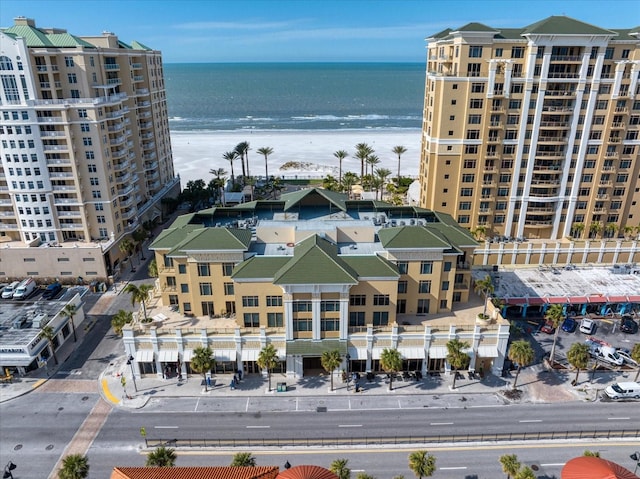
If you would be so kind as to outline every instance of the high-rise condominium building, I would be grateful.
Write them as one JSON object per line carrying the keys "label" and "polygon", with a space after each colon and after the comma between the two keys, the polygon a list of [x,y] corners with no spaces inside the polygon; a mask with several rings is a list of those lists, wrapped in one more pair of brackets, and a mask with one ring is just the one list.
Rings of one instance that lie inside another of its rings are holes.
{"label": "high-rise condominium building", "polygon": [[[94,37],[78,37],[62,29],[36,28],[35,20],[19,17],[11,27],[0,30],[0,154],[0,238],[4,243],[0,275],[5,276],[25,275],[42,276],[78,275],[92,277],[113,274],[121,255],[117,244],[147,221],[159,216],[160,199],[179,190],[179,179],[174,176],[161,53],[137,42],[125,43],[110,31]],[[73,256],[61,265],[51,264],[51,254],[38,254],[44,245],[69,246],[71,251],[80,250],[76,255],[56,249],[57,256]],[[98,247],[102,264],[93,264],[97,259],[90,251]],[[16,256],[33,259],[27,269]],[[6,248],[18,248],[19,255],[9,255]]]}
{"label": "high-rise condominium building", "polygon": [[522,28],[494,28],[478,23],[471,23],[457,29],[447,29],[429,38],[421,158],[421,207],[450,213],[463,226],[494,236],[559,239],[565,237],[616,237],[628,234],[640,223],[640,97],[640,27],[628,29],[607,29],[562,16],[554,16]]}

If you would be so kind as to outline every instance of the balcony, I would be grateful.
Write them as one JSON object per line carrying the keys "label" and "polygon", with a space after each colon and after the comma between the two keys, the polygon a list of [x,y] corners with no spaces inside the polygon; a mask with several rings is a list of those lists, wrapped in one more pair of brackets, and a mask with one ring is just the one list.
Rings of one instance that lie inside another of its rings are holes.
{"label": "balcony", "polygon": [[542,215],[554,213],[554,208],[550,207],[528,207],[526,212],[527,214],[538,215],[538,214]]}
{"label": "balcony", "polygon": [[113,124],[108,127],[108,131],[112,133],[115,132],[117,132],[123,129],[124,129],[125,125],[123,121],[120,121]]}
{"label": "balcony", "polygon": [[563,143],[563,144],[567,142],[567,138],[563,136],[539,136],[538,139],[538,143]]}
{"label": "balcony", "polygon": [[572,112],[574,107],[566,105],[562,105],[560,106],[543,106],[542,111],[546,113],[552,112],[553,113],[565,113]]}
{"label": "balcony", "polygon": [[126,156],[128,150],[126,149],[118,149],[116,150],[112,150],[111,152],[112,158],[116,159],[119,158]]}
{"label": "balcony", "polygon": [[144,76],[140,75],[134,75],[133,79],[134,83],[144,82]]}
{"label": "balcony", "polygon": [[582,58],[581,56],[573,55],[551,55],[550,60],[552,62],[582,62]]}
{"label": "balcony", "polygon": [[545,227],[549,227],[553,226],[553,219],[542,220],[538,219],[525,219],[525,226]]}
{"label": "balcony", "polygon": [[626,123],[622,122],[613,122],[611,126],[611,129],[625,129],[626,127]]}
{"label": "balcony", "polygon": [[106,71],[116,71],[120,69],[119,64],[117,63],[105,63],[103,66]]}
{"label": "balcony", "polygon": [[540,127],[542,128],[546,127],[555,128],[567,128],[571,125],[570,124],[569,122],[546,121],[541,121],[540,123]]}
{"label": "balcony", "polygon": [[64,230],[79,230],[83,229],[83,224],[81,223],[60,223],[60,228]]}
{"label": "balcony", "polygon": [[144,170],[146,171],[153,170],[157,169],[158,166],[158,162],[156,161],[148,161],[144,163]]}
{"label": "balcony", "polygon": [[626,107],[616,107],[614,111],[616,112],[614,113],[628,113],[628,108]]}
{"label": "balcony", "polygon": [[46,162],[47,165],[70,165],[72,164],[71,159],[67,158],[62,158],[58,159],[47,159]]}
{"label": "balcony", "polygon": [[546,90],[545,93],[545,97],[574,97],[576,94],[575,90]]}
{"label": "balcony", "polygon": [[575,79],[579,78],[579,73],[569,72],[549,72],[547,78],[552,78],[571,79]]}
{"label": "balcony", "polygon": [[126,183],[127,181],[131,179],[131,173],[126,173],[126,174],[118,176],[117,174],[115,178],[116,184]]}
{"label": "balcony", "polygon": [[125,160],[115,165],[114,164],[113,169],[117,172],[118,172],[126,170],[131,166],[131,164],[129,160]]}
{"label": "balcony", "polygon": [[126,137],[123,135],[112,139],[111,138],[109,144],[112,146],[118,146],[124,144],[126,141]]}

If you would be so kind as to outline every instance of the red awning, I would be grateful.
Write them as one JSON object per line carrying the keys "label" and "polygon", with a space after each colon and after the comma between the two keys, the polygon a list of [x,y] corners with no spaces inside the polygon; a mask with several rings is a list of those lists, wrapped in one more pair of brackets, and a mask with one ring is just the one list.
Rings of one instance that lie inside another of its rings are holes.
{"label": "red awning", "polygon": [[561,479],[637,479],[637,476],[627,469],[617,464],[607,460],[596,457],[582,456],[570,460],[566,463],[561,472]]}
{"label": "red awning", "polygon": [[626,296],[607,296],[607,302],[612,303],[627,303],[628,301],[628,297]]}
{"label": "red awning", "polygon": [[545,301],[549,304],[564,304],[567,302],[567,298],[565,297],[552,297],[548,298],[545,298]]}
{"label": "red awning", "polygon": [[593,295],[595,296],[590,296],[587,298],[589,303],[606,303],[606,297],[602,295]]}
{"label": "red awning", "polygon": [[588,302],[588,298],[586,297],[568,297],[567,299],[568,303],[573,304],[583,304]]}
{"label": "red awning", "polygon": [[545,303],[545,301],[543,298],[535,297],[533,298],[529,298],[528,300],[528,304],[533,305],[541,305]]}
{"label": "red awning", "polygon": [[505,303],[509,305],[522,305],[527,303],[527,299],[525,298],[507,298],[509,299],[505,299]]}
{"label": "red awning", "polygon": [[640,302],[640,296],[634,295],[630,295],[628,296],[629,302]]}

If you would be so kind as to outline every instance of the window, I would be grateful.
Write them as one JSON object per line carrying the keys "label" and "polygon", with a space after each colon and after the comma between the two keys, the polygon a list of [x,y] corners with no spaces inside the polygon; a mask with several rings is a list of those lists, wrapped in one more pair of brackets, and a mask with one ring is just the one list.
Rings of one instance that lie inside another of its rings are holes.
{"label": "window", "polygon": [[320,308],[321,312],[335,312],[340,310],[340,302],[337,300],[325,300],[320,302]]}
{"label": "window", "polygon": [[475,179],[475,175],[473,174],[463,174],[462,177],[462,182],[465,183],[473,183]]}
{"label": "window", "polygon": [[389,313],[386,311],[376,311],[378,312],[373,312],[373,325],[376,326],[384,326],[388,325],[389,319]]}
{"label": "window", "polygon": [[429,312],[429,299],[419,299],[417,302],[417,314],[428,314]]}
{"label": "window", "polygon": [[266,302],[268,307],[277,307],[282,306],[283,302],[282,301],[282,296],[267,296],[266,298]]}
{"label": "window", "polygon": [[522,58],[524,57],[525,47],[512,47],[511,58]]}
{"label": "window", "polygon": [[472,109],[482,109],[483,107],[483,99],[471,99],[469,108]]}
{"label": "window", "polygon": [[460,196],[465,197],[469,197],[473,196],[473,188],[461,188],[460,192]]}
{"label": "window", "polygon": [[224,285],[224,294],[227,295],[233,295],[234,293],[234,283],[229,282],[225,282]]}
{"label": "window", "polygon": [[321,331],[340,331],[340,322],[339,318],[327,317],[322,317],[320,321],[320,325]]}
{"label": "window", "polygon": [[74,62],[73,57],[69,56],[65,56],[65,66],[68,67],[74,67]]}
{"label": "window", "polygon": [[182,284],[180,285],[181,293],[188,293],[189,291],[189,285],[187,284]]}
{"label": "window", "polygon": [[349,326],[352,327],[364,327],[365,325],[365,313],[363,312],[350,312],[349,315]]}
{"label": "window", "polygon": [[463,163],[463,168],[468,169],[475,169],[477,163],[475,159],[465,159]]}
{"label": "window", "polygon": [[258,296],[242,296],[242,303],[243,307],[258,307],[259,305]]}
{"label": "window", "polygon": [[481,58],[482,56],[482,46],[470,46],[469,49],[469,58]]}
{"label": "window", "polygon": [[431,292],[431,281],[429,280],[424,280],[419,282],[419,285],[418,292],[422,294],[427,294]]}
{"label": "window", "polygon": [[312,331],[312,321],[311,319],[303,318],[295,318],[293,321],[293,330],[297,332],[305,332]]}
{"label": "window", "polygon": [[178,270],[179,274],[186,274],[187,272],[187,268],[186,264],[179,264],[178,266]]}
{"label": "window", "polygon": [[389,295],[378,295],[378,294],[373,296],[373,304],[376,306],[386,306],[390,304],[390,300]]}
{"label": "window", "polygon": [[479,63],[469,63],[467,66],[467,76],[470,77],[479,77],[481,73],[481,64]]}
{"label": "window", "polygon": [[420,274],[432,274],[433,265],[433,261],[422,261],[420,265]]}
{"label": "window", "polygon": [[350,305],[353,306],[365,306],[366,304],[366,295],[350,295]]}
{"label": "window", "polygon": [[477,154],[478,152],[478,145],[465,145],[465,154]]}
{"label": "window", "polygon": [[201,295],[211,295],[213,294],[212,289],[212,284],[210,283],[199,283],[200,296]]}
{"label": "window", "polygon": [[408,282],[405,280],[403,280],[398,282],[397,293],[399,294],[403,294],[407,293]]}
{"label": "window", "polygon": [[475,130],[467,130],[466,137],[468,139],[479,139],[480,137],[480,130],[479,130],[473,129]]}
{"label": "window", "polygon": [[612,47],[608,47],[605,51],[605,59],[612,59],[614,54],[614,48]]}
{"label": "window", "polygon": [[400,274],[407,274],[408,270],[408,262],[402,262],[400,261],[396,263]]}
{"label": "window", "polygon": [[259,327],[259,313],[245,313],[243,314],[244,322],[244,327],[252,327],[256,328]]}
{"label": "window", "polygon": [[303,300],[304,301],[294,301],[292,305],[293,312],[311,312],[312,310],[312,305],[311,301],[307,301]]}
{"label": "window", "polygon": [[468,116],[468,123],[471,124],[481,124],[481,122],[482,116],[478,114],[473,114]]}
{"label": "window", "polygon": [[270,327],[279,327],[279,328],[283,327],[283,313],[267,313],[267,326]]}
{"label": "window", "polygon": [[466,211],[471,210],[471,202],[460,202],[459,207],[460,210],[462,210]]}
{"label": "window", "polygon": [[448,281],[443,281],[441,290],[444,291],[448,291],[449,289],[450,282]]}
{"label": "window", "polygon": [[503,48],[497,48],[496,47],[494,56],[498,58],[502,57],[503,55]]}
{"label": "window", "polygon": [[222,266],[222,270],[223,276],[231,276],[233,269],[234,266],[233,263],[223,263]]}
{"label": "window", "polygon": [[522,104],[521,100],[517,100],[513,99],[509,101],[508,108],[511,109],[520,109]]}
{"label": "window", "polygon": [[447,272],[451,271],[452,267],[452,263],[447,261],[445,261],[443,267],[443,271],[446,272]]}
{"label": "window", "polygon": [[446,299],[442,299],[441,301],[440,299],[440,309],[447,309],[448,307],[448,303]]}
{"label": "window", "polygon": [[516,83],[518,84],[513,84],[511,87],[511,93],[514,94],[519,94],[523,92],[523,84],[521,83]]}
{"label": "window", "polygon": [[475,82],[471,84],[471,92],[474,93],[484,93],[485,89],[485,84],[483,83]]}
{"label": "window", "polygon": [[199,263],[197,264],[198,272],[198,276],[210,276],[210,267],[209,263]]}

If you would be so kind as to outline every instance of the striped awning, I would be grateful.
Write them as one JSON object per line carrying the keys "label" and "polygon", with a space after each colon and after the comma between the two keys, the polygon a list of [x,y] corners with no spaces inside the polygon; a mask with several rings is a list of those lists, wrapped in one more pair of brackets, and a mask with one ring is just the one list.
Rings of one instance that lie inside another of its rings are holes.
{"label": "striped awning", "polygon": [[433,346],[429,348],[429,352],[428,355],[430,359],[442,359],[447,357],[448,352],[446,346]]}
{"label": "striped awning", "polygon": [[241,353],[241,357],[242,361],[257,361],[259,355],[259,351],[255,349],[243,349]]}
{"label": "striped awning", "polygon": [[146,363],[153,362],[154,360],[154,351],[151,349],[142,349],[136,351],[136,357],[135,355],[136,362]]}
{"label": "striped awning", "polygon": [[349,347],[347,351],[350,356],[351,361],[352,360],[366,360],[367,358],[367,352],[366,348],[361,348]]}
{"label": "striped awning", "polygon": [[493,358],[498,357],[498,351],[497,346],[493,345],[492,346],[486,345],[484,346],[479,346],[478,348],[477,355],[480,357],[489,358]]}
{"label": "striped awning", "polygon": [[170,350],[160,350],[158,353],[158,357],[160,362],[177,362],[178,358],[178,350],[176,349],[172,349],[174,350],[168,349]]}
{"label": "striped awning", "polygon": [[425,359],[425,352],[424,348],[419,347],[407,348],[408,347],[402,348],[397,348],[404,359]]}
{"label": "striped awning", "polygon": [[235,361],[236,359],[236,352],[235,348],[234,350],[219,349],[220,350],[214,350],[214,356],[216,361]]}
{"label": "striped awning", "polygon": [[193,356],[193,349],[185,349],[183,352],[182,357],[182,361],[185,362],[190,362]]}

